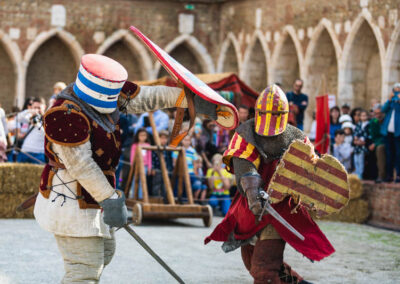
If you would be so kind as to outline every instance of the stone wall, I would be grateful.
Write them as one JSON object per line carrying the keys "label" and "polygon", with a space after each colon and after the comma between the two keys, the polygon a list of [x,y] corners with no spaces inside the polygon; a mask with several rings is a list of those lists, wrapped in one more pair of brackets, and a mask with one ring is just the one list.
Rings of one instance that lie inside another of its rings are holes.
{"label": "stone wall", "polygon": [[400,230],[400,184],[389,184],[385,183],[379,184],[375,184],[372,182],[366,181],[362,183],[370,204],[371,212],[371,216],[368,222],[369,224],[382,227],[391,229]]}
{"label": "stone wall", "polygon": [[[323,91],[337,95],[338,105],[347,102],[355,106],[369,107],[371,99],[385,100],[388,96],[391,85],[400,79],[400,40],[399,3],[395,0],[278,0],[246,0],[196,1],[192,5],[176,0],[116,0],[64,1],[38,0],[34,1],[20,0],[5,0],[0,3],[0,75],[7,86],[0,95],[0,99],[8,110],[13,102],[21,106],[30,86],[38,93],[48,94],[53,80],[70,81],[75,75],[66,75],[72,67],[78,65],[80,56],[85,53],[107,54],[123,62],[130,71],[130,79],[148,80],[164,74],[160,65],[146,49],[126,28],[134,24],[155,42],[180,60],[193,71],[210,73],[231,71],[236,72],[258,91],[263,89],[267,83],[280,82],[286,90],[290,89],[295,77],[302,77],[305,82],[304,91],[310,95],[311,105],[307,112],[309,117],[313,110],[314,97]],[[51,59],[36,60],[43,49],[50,49],[51,41],[63,45],[64,53],[56,51],[53,56],[66,58],[58,61],[64,72],[59,70],[52,76],[36,76],[31,73],[51,68],[53,55],[47,55]],[[31,66],[33,60],[37,61],[33,70]],[[26,81],[35,79],[34,83]]]}

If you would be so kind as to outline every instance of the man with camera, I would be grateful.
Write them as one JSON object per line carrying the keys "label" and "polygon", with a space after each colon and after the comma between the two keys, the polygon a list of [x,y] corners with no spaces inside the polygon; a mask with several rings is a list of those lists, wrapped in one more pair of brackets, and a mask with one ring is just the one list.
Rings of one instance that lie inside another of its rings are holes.
{"label": "man with camera", "polygon": [[385,113],[385,118],[381,127],[381,133],[385,138],[386,160],[386,173],[387,177],[385,181],[389,182],[393,181],[393,173],[394,167],[396,170],[396,177],[395,182],[398,183],[400,182],[400,82],[393,85],[393,90],[388,101],[384,104],[382,108],[382,112]]}
{"label": "man with camera", "polygon": [[29,163],[40,164],[41,162],[45,163],[45,157],[43,145],[44,145],[44,139],[45,135],[41,119],[45,111],[46,107],[45,101],[40,98],[34,98],[30,108],[24,111],[19,113],[17,118],[19,122],[29,124],[29,128],[25,136],[19,153],[17,157],[17,162],[25,163]]}

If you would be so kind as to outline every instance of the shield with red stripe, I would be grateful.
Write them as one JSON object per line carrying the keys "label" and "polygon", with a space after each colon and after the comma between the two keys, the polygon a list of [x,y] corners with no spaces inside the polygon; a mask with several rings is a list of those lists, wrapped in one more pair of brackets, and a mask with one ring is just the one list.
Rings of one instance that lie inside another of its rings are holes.
{"label": "shield with red stripe", "polygon": [[319,158],[314,152],[313,147],[297,139],[290,145],[288,150],[284,154],[272,178],[267,191],[270,196],[272,203],[277,203],[281,201],[289,195],[306,207],[317,212],[317,216],[322,216],[337,212],[343,208],[349,202],[349,186],[347,178],[347,173],[343,165],[337,159],[332,156],[327,154]]}

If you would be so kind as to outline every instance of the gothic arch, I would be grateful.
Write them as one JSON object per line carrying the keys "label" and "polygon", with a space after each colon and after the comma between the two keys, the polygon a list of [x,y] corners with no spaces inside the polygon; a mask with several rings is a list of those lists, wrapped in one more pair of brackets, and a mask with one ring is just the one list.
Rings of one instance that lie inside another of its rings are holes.
{"label": "gothic arch", "polygon": [[382,100],[382,75],[384,68],[384,61],[385,51],[384,42],[379,27],[373,23],[371,14],[365,8],[355,20],[345,42],[342,55],[339,64],[339,101],[349,103],[353,106],[369,107],[372,99]]}
{"label": "gothic arch", "polygon": [[400,21],[396,26],[391,36],[387,50],[385,61],[384,76],[382,92],[382,100],[384,101],[388,99],[388,96],[391,91],[393,84],[400,81]]}
{"label": "gothic arch", "polygon": [[[0,72],[0,73],[5,75],[0,79],[0,84],[3,86],[0,99],[2,106],[6,111],[10,111],[12,106],[21,104],[23,99],[19,99],[22,97],[21,88],[21,75],[22,57],[21,52],[18,45],[10,39],[8,35],[1,30],[0,31],[0,68],[5,69],[4,72]],[[12,72],[10,72],[10,68],[12,68]],[[1,59],[2,56],[4,60]],[[2,82],[4,79],[4,83]]]}
{"label": "gothic arch", "polygon": [[[315,97],[325,91],[326,91],[330,94],[335,94],[337,97],[338,87],[338,60],[341,54],[341,48],[339,42],[333,29],[330,21],[324,18],[322,19],[314,30],[310,41],[307,47],[304,63],[305,66],[304,71],[305,77],[304,88],[304,92],[309,95],[309,106],[307,109],[307,119],[310,119],[314,110],[315,112]],[[325,80],[326,90],[321,90],[322,86],[322,80]]]}
{"label": "gothic arch", "polygon": [[290,90],[295,79],[300,77],[301,79],[304,73],[303,54],[301,44],[297,37],[297,34],[293,26],[288,25],[284,27],[283,32],[278,41],[274,49],[272,60],[272,70],[271,74],[272,82],[277,82],[281,83],[284,90],[286,92]]}
{"label": "gothic arch", "polygon": [[28,47],[25,53],[24,58],[24,63],[28,65],[34,54],[42,45],[44,43],[49,39],[54,36],[56,36],[62,40],[69,48],[72,54],[77,65],[79,66],[81,57],[84,53],[84,51],[79,43],[75,37],[70,33],[64,30],[55,28],[48,31],[40,33],[35,39]]}
{"label": "gothic arch", "polygon": [[[152,60],[145,46],[137,39],[127,30],[122,29],[115,32],[107,38],[97,50],[96,53],[101,54],[105,54],[116,44],[122,42],[129,48],[132,55],[137,59],[140,70],[141,77],[133,80],[148,80],[152,78]],[[122,61],[121,64],[124,65]],[[128,69],[128,74],[130,73]]]}
{"label": "gothic arch", "polygon": [[227,57],[233,58],[232,57],[232,48],[234,52],[234,56],[233,61],[231,65],[235,66],[236,65],[237,72],[238,74],[240,69],[241,71],[241,64],[242,66],[240,50],[240,45],[237,39],[233,33],[229,32],[227,37],[223,43],[222,44],[220,54],[218,59],[217,68],[217,73],[222,73],[230,70],[224,70],[228,59]]}
{"label": "gothic arch", "polygon": [[270,58],[270,52],[264,36],[260,30],[257,30],[253,35],[250,42],[245,51],[244,58],[241,70],[241,77],[252,87],[257,91],[261,91],[267,86],[269,78]]}
{"label": "gothic arch", "polygon": [[74,36],[60,29],[53,29],[47,32],[43,32],[31,43],[26,52],[24,58],[25,95],[29,96],[42,97],[48,99],[52,94],[52,89],[55,82],[62,81],[68,84],[74,81],[76,76],[77,71],[80,64],[80,59],[84,52],[77,41]]}
{"label": "gothic arch", "polygon": [[[214,66],[213,61],[207,50],[204,45],[203,45],[194,37],[190,35],[186,34],[182,34],[169,43],[164,49],[169,54],[176,48],[183,44],[195,57],[197,61],[201,66],[202,72],[209,73],[215,73],[215,69]],[[160,72],[161,65],[159,61],[155,62],[154,74],[154,78],[156,78]]]}

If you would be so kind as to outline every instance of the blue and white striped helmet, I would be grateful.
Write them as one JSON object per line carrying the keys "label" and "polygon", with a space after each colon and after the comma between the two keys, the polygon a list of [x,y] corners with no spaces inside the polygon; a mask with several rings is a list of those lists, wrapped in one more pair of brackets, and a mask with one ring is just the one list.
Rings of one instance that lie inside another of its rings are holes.
{"label": "blue and white striped helmet", "polygon": [[128,74],[126,70],[121,64],[114,60],[105,56],[96,54],[87,54],[82,57],[78,74],[73,89],[76,95],[99,112],[102,113],[112,113],[117,107],[117,102],[119,94],[124,84],[128,77]]}

